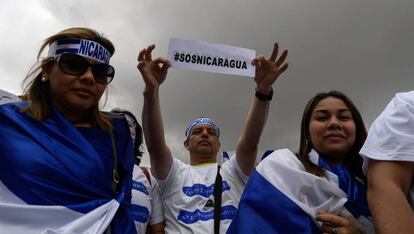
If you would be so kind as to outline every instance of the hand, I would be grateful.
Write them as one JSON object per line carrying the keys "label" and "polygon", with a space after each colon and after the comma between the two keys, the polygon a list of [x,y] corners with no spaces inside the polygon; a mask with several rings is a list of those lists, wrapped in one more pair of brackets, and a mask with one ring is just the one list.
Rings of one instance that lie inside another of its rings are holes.
{"label": "hand", "polygon": [[275,42],[273,50],[269,60],[262,56],[260,56],[252,60],[252,65],[256,65],[255,79],[256,85],[256,91],[266,94],[270,92],[272,84],[276,81],[279,76],[288,68],[288,64],[284,63],[286,58],[288,54],[288,50],[284,50],[279,58],[276,60],[278,53],[279,47],[277,42]]}
{"label": "hand", "polygon": [[332,234],[359,234],[361,233],[355,226],[352,222],[347,219],[337,215],[330,213],[325,212],[321,212],[316,216],[316,220],[322,222],[321,230],[323,233]]}
{"label": "hand", "polygon": [[159,88],[159,87],[164,81],[166,77],[168,68],[170,67],[170,62],[166,59],[162,58],[158,58],[152,61],[152,52],[156,45],[151,45],[146,48],[140,51],[138,57],[138,62],[137,68],[141,73],[143,77],[144,81],[146,85],[146,89],[155,90]]}

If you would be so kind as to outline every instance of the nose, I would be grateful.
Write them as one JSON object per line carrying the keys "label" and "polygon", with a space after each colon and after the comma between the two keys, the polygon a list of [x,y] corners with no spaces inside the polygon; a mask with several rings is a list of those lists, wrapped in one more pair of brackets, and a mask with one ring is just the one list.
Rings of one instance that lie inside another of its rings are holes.
{"label": "nose", "polygon": [[79,80],[84,83],[90,85],[94,84],[95,80],[94,81],[94,76],[92,71],[92,67],[90,65],[85,72],[81,75],[80,74],[80,78]]}
{"label": "nose", "polygon": [[337,128],[341,128],[340,120],[335,116],[333,116],[329,119],[328,124],[328,128],[333,128],[333,129]]}
{"label": "nose", "polygon": [[208,130],[207,129],[203,129],[201,137],[202,136],[204,138],[208,138],[209,134],[208,135]]}

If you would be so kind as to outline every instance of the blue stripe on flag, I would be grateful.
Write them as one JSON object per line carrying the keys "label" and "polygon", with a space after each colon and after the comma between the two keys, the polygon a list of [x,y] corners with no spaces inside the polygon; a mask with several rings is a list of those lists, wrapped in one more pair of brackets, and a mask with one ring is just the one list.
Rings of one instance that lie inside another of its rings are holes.
{"label": "blue stripe on flag", "polygon": [[231,234],[272,233],[299,233],[303,234],[312,233],[321,233],[314,220],[297,205],[268,181],[258,172],[255,170],[249,181],[243,194],[235,217],[227,232]]}
{"label": "blue stripe on flag", "polygon": [[62,40],[58,40],[57,43],[58,45],[67,44],[80,44],[80,39],[60,39]]}
{"label": "blue stripe on flag", "polygon": [[62,54],[65,53],[77,53],[79,49],[75,48],[63,48],[65,49],[60,49],[56,50],[56,55]]}

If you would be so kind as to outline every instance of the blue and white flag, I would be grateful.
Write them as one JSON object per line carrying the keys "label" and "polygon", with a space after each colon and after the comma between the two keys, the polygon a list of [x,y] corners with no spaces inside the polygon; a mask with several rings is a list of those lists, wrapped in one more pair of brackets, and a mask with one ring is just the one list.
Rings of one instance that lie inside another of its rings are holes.
{"label": "blue and white flag", "polygon": [[[256,156],[256,164],[257,164],[262,160],[272,153],[275,150],[268,150],[264,151],[259,151]],[[222,158],[221,159],[221,163],[225,163],[223,162],[227,161],[236,154],[236,151],[223,151],[221,154]]]}
{"label": "blue and white flag", "polygon": [[[366,199],[366,191],[363,186],[355,185],[354,181],[350,182],[327,169],[327,177],[319,177],[306,172],[302,164],[290,150],[285,149],[275,151],[267,157],[259,164],[251,177],[241,198],[237,213],[227,233],[320,233],[320,224],[315,219],[317,212],[326,212],[338,214],[354,223],[359,228],[369,233],[373,233],[373,228]],[[320,161],[316,152],[312,151],[310,155],[311,161],[316,162]],[[347,193],[343,190],[342,186],[347,186]]]}
{"label": "blue and white flag", "polygon": [[[52,111],[50,118],[40,121],[33,120],[29,115],[20,110],[25,107],[27,103],[13,103],[0,106],[0,228],[0,233],[103,233],[109,226],[112,233],[135,233],[135,229],[130,205],[133,161],[132,152],[132,141],[124,144],[117,140],[119,170],[126,174],[118,192],[114,194],[111,187],[113,162],[111,158],[100,157],[96,150],[80,132],[56,110]],[[124,135],[129,137],[127,123],[122,119],[113,119],[114,137],[118,139]],[[106,136],[109,146],[111,142],[108,132]]]}
{"label": "blue and white flag", "polygon": [[14,102],[16,102],[20,101],[19,97],[13,94],[6,91],[0,89],[0,105],[3,104]]}

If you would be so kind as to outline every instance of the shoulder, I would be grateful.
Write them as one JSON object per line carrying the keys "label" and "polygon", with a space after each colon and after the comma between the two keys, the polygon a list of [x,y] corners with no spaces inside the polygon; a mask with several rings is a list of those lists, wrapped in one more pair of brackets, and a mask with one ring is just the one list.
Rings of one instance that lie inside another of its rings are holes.
{"label": "shoulder", "polygon": [[19,111],[24,108],[28,106],[28,103],[26,102],[20,101],[22,102],[5,103],[7,104],[0,104],[0,109],[3,110],[10,110],[14,111],[18,110]]}
{"label": "shoulder", "polygon": [[126,119],[122,114],[116,113],[106,112],[102,112],[104,115],[108,117],[111,123],[116,134],[118,134],[117,133],[122,135],[126,133],[129,135],[129,128],[128,123]]}
{"label": "shoulder", "polygon": [[295,163],[298,161],[297,157],[290,149],[284,148],[285,149],[280,149],[276,150],[270,154],[264,159],[261,161],[265,163],[274,162],[284,163],[286,164]]}
{"label": "shoulder", "polygon": [[258,170],[267,169],[267,168],[271,169],[275,167],[275,165],[279,165],[296,168],[300,169],[304,169],[302,164],[298,159],[296,155],[290,150],[286,148],[282,149],[280,149],[273,152],[260,162],[258,166],[257,165]]}
{"label": "shoulder", "polygon": [[414,91],[403,93],[397,93],[395,96],[378,117],[371,126],[365,143],[361,150],[361,154],[366,157],[378,160],[412,161],[414,161],[414,128],[408,126],[414,126]]}
{"label": "shoulder", "polygon": [[403,103],[404,103],[412,108],[414,107],[414,89],[413,91],[407,92],[397,93],[393,99],[392,101]]}
{"label": "shoulder", "polygon": [[7,118],[15,118],[16,116],[29,117],[29,115],[21,110],[28,106],[28,103],[26,102],[15,102],[13,103],[1,104],[0,107],[0,115]]}

